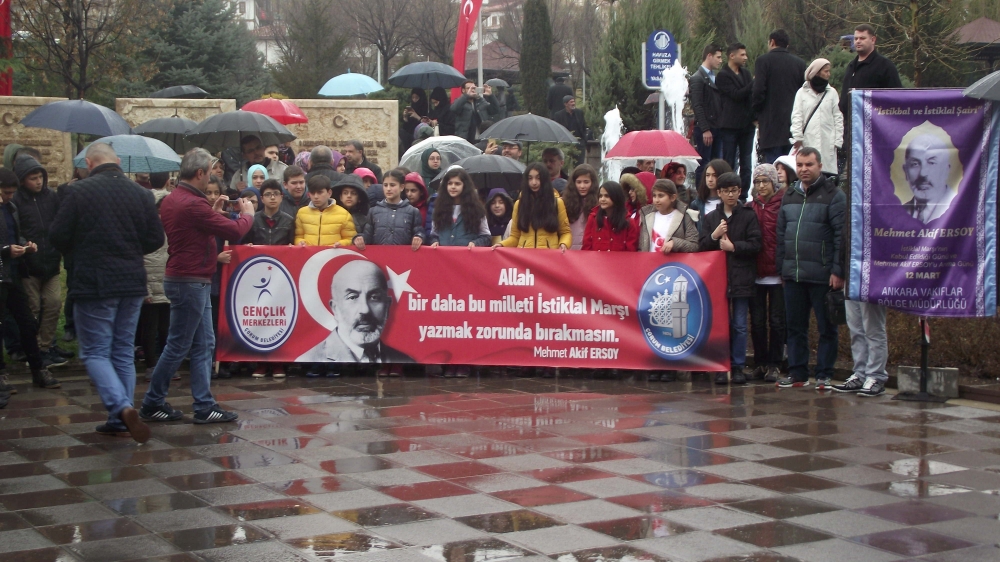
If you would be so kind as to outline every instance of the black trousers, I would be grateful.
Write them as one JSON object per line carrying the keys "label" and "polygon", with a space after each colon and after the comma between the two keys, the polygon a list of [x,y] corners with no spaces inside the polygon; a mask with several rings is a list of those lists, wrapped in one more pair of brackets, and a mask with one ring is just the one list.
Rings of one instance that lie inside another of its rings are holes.
{"label": "black trousers", "polygon": [[144,303],[141,308],[139,323],[140,344],[143,349],[145,366],[150,369],[155,366],[162,350],[165,346],[169,328],[170,312],[170,303]]}
{"label": "black trousers", "polygon": [[784,293],[782,284],[772,285],[765,285],[757,284],[756,293],[751,303],[751,335],[754,351],[755,366],[779,367],[783,359],[786,338]]}
{"label": "black trousers", "polygon": [[37,340],[38,324],[28,305],[28,298],[22,286],[17,282],[12,283],[0,283],[0,319],[6,317],[8,312],[13,318],[19,332],[22,348],[27,357],[29,366],[34,374],[43,368],[42,360]]}

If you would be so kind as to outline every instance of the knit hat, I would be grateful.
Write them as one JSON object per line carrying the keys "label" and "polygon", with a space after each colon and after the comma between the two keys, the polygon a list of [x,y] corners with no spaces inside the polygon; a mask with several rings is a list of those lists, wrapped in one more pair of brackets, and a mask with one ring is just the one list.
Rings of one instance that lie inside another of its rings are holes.
{"label": "knit hat", "polygon": [[377,177],[370,169],[362,167],[354,169],[353,173],[362,179],[366,177],[370,178],[373,183],[377,183]]}
{"label": "knit hat", "polygon": [[635,176],[644,186],[648,192],[652,187],[656,180],[656,178],[654,174],[650,172],[640,172],[635,174]]}
{"label": "knit hat", "polygon": [[805,80],[808,81],[818,74],[824,67],[831,64],[830,61],[824,58],[817,58],[809,64],[806,70],[805,75]]}
{"label": "knit hat", "polygon": [[776,168],[771,164],[763,163],[765,164],[759,164],[754,170],[752,177],[754,179],[761,177],[767,178],[777,189],[778,185],[778,176]]}

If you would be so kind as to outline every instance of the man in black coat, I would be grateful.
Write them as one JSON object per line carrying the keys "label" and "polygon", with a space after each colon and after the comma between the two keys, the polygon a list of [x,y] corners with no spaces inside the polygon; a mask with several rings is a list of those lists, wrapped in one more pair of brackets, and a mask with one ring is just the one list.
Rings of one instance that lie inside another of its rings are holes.
{"label": "man in black coat", "polygon": [[[345,163],[345,169],[347,173],[351,173],[356,169],[360,167],[369,169],[375,174],[377,183],[382,183],[382,171],[380,167],[368,160],[364,150],[364,144],[359,140],[353,139],[341,148]],[[310,159],[311,171],[314,164]]]}
{"label": "man in black coat", "polygon": [[575,94],[569,86],[565,84],[565,77],[557,77],[554,84],[549,88],[547,96],[547,105],[550,114],[549,117],[554,118],[555,113],[563,109],[564,105],[563,99],[567,96],[571,96]]}
{"label": "man in black coat", "polygon": [[577,164],[583,164],[586,154],[586,146],[587,128],[583,112],[576,109],[576,105],[575,96],[568,95],[563,98],[564,108],[554,114],[553,120],[567,128],[579,141],[580,153]]}
{"label": "man in black coat", "polygon": [[791,114],[795,96],[805,80],[806,62],[788,51],[790,39],[788,33],[782,28],[771,33],[768,46],[770,51],[756,59],[752,101],[759,125],[758,144],[763,154],[764,162],[771,164],[780,156],[788,154],[791,149],[790,136]]}
{"label": "man in black coat", "polygon": [[692,108],[695,116],[693,134],[694,145],[701,157],[696,173],[696,185],[700,185],[704,166],[713,159],[722,158],[723,147],[718,128],[718,121],[721,111],[721,101],[716,82],[716,74],[722,65],[723,58],[722,48],[715,44],[710,44],[703,50],[703,62],[689,82],[689,95]]}
{"label": "man in black coat", "polygon": [[851,89],[894,88],[901,88],[902,84],[898,71],[894,63],[875,50],[876,37],[874,28],[868,24],[863,24],[856,27],[854,37],[854,42],[857,55],[847,66],[841,89],[840,109],[844,117],[845,129],[850,130],[851,117],[850,96]]}
{"label": "man in black coat", "polygon": [[[322,175],[330,179],[331,185],[341,180],[342,174],[334,169],[332,162],[332,151],[328,146],[320,145],[313,148],[310,153],[310,169],[305,178],[306,183],[312,177],[318,175]],[[382,173],[372,170],[378,178]]]}
{"label": "man in black coat", "polygon": [[73,296],[80,356],[108,412],[108,421],[96,428],[97,433],[109,435],[129,435],[139,443],[149,440],[150,432],[133,407],[135,385],[134,342],[141,306],[148,293],[143,256],[157,250],[164,244],[165,236],[152,193],[130,180],[121,169],[120,161],[112,148],[105,143],[93,143],[86,151],[86,161],[90,173],[88,178],[75,183],[72,194],[63,202],[50,230],[50,242],[60,251],[75,258],[70,289]]}
{"label": "man in black coat", "polygon": [[723,157],[736,172],[738,168],[742,190],[740,198],[745,202],[751,180],[753,142],[755,130],[751,96],[754,82],[750,72],[745,68],[748,58],[745,45],[741,43],[732,43],[727,50],[728,63],[718,74],[716,83],[721,95],[721,114],[718,125],[723,140]]}

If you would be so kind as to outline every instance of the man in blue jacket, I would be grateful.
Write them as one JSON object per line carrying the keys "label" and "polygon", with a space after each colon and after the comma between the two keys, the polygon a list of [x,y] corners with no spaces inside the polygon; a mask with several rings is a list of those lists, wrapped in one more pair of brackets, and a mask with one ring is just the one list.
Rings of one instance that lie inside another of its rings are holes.
{"label": "man in blue jacket", "polygon": [[808,344],[809,310],[815,312],[820,337],[815,375],[818,390],[829,387],[838,350],[837,326],[830,320],[826,311],[826,298],[830,290],[842,290],[844,285],[843,256],[843,236],[847,196],[821,173],[822,165],[819,151],[811,147],[804,147],[796,154],[796,165],[799,181],[788,189],[783,199],[777,225],[776,263],[780,269],[784,285],[786,311],[789,376],[778,381],[777,385],[782,388],[803,387],[809,385],[808,364],[810,353]]}

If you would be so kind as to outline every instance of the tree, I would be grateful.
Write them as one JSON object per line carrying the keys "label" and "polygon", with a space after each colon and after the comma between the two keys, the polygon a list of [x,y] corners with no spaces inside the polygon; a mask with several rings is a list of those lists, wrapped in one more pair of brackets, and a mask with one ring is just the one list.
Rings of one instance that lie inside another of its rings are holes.
{"label": "tree", "polygon": [[698,0],[698,17],[696,21],[695,34],[702,35],[715,34],[714,40],[723,47],[737,40],[738,15],[740,4],[740,0]]}
{"label": "tree", "polygon": [[45,80],[59,83],[64,96],[73,99],[84,99],[97,84],[111,82],[122,75],[122,64],[136,62],[134,57],[145,45],[147,39],[142,31],[151,28],[162,14],[162,3],[148,0],[118,0],[114,2],[103,0],[23,0],[11,12],[13,29],[17,29],[15,51],[23,55],[25,66],[29,71],[43,74]]}
{"label": "tree", "polygon": [[[852,33],[853,26],[850,22],[860,19],[853,16],[855,11],[850,2],[835,0],[774,0],[771,11],[776,26],[786,30],[790,37],[789,50],[809,61],[817,57],[829,46],[836,43],[841,35]],[[808,17],[802,16],[809,13]]]}
{"label": "tree", "polygon": [[275,40],[283,59],[271,71],[277,90],[291,98],[315,98],[325,82],[345,69],[346,65],[342,57],[348,39],[342,35],[338,12],[330,9],[328,0],[293,0],[288,2],[282,12],[282,24],[272,24],[278,27]]}
{"label": "tree", "polygon": [[372,44],[382,57],[382,75],[375,78],[381,83],[385,82],[384,78],[389,75],[389,65],[393,58],[414,44],[414,35],[411,31],[414,26],[411,16],[412,11],[409,0],[350,0],[347,4],[347,9],[341,13],[346,17],[353,16],[360,44]]}
{"label": "tree", "polygon": [[[599,47],[591,76],[591,96],[586,109],[587,121],[593,127],[600,127],[605,113],[615,107],[619,108],[625,126],[629,131],[653,128],[655,121],[655,105],[645,106],[644,101],[650,92],[642,82],[642,63],[640,46],[652,31],[658,29],[672,30],[677,42],[683,45],[683,57],[688,60],[688,41],[694,42],[687,24],[687,13],[683,0],[620,0],[616,4],[607,30]],[[697,41],[706,43],[702,36]]]}
{"label": "tree", "polygon": [[550,25],[547,8],[543,0],[526,0],[523,6],[524,22],[519,64],[522,86],[521,91],[524,98],[524,108],[535,115],[548,116],[547,98],[548,86],[547,81],[551,75],[552,53],[552,29]]}
{"label": "tree", "polygon": [[756,58],[767,52],[768,48],[769,35],[774,29],[773,25],[770,20],[770,15],[763,0],[746,0],[743,4],[737,27],[738,40],[746,46],[748,58],[747,69],[753,74]]}
{"label": "tree", "polygon": [[271,78],[265,67],[262,55],[258,52],[253,35],[235,15],[235,7],[222,0],[175,0],[169,25],[160,29],[152,50],[159,63],[159,72],[149,84],[150,91],[174,85],[191,84],[201,87],[215,98],[235,98],[239,106],[271,90]]}
{"label": "tree", "polygon": [[426,54],[435,59],[446,64],[451,64],[458,23],[458,11],[451,0],[413,0],[412,29],[414,44]]}

